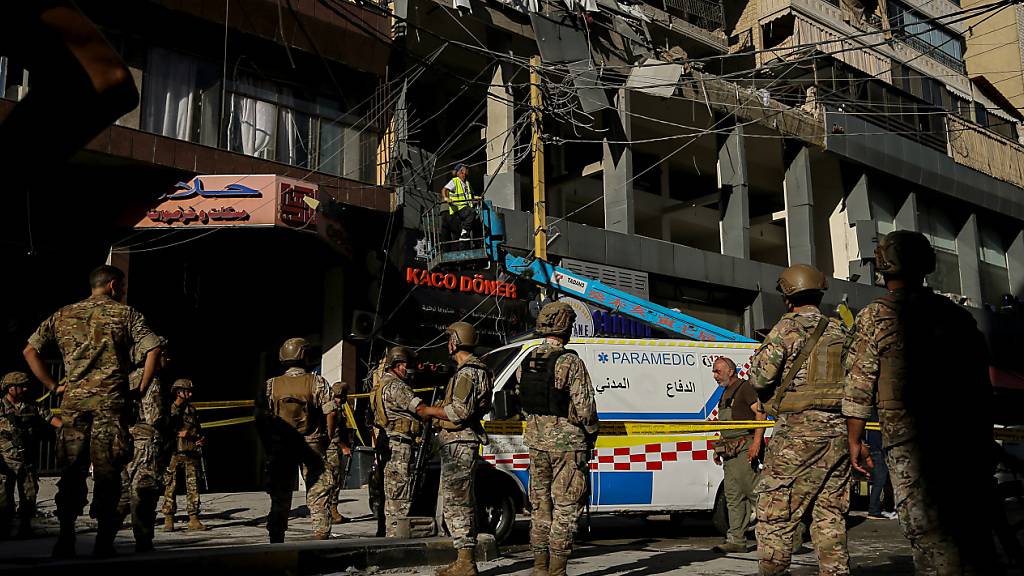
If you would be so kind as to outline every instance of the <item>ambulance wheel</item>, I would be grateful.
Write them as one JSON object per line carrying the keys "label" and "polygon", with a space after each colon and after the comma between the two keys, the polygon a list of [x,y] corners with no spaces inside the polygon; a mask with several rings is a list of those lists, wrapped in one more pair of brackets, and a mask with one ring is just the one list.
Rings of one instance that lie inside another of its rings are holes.
{"label": "ambulance wheel", "polygon": [[512,494],[500,489],[494,493],[491,493],[481,500],[478,509],[478,524],[481,532],[493,534],[497,543],[501,543],[509,537],[514,527],[516,518],[516,511],[515,500]]}
{"label": "ambulance wheel", "polygon": [[728,510],[724,493],[724,486],[720,486],[717,492],[714,505],[712,512],[712,524],[719,533],[724,536],[727,534],[729,526]]}

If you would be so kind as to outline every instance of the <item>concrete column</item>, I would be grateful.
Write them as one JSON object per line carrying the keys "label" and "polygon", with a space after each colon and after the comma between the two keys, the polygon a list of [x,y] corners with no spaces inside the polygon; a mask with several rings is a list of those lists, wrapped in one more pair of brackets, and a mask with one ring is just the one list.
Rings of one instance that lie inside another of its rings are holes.
{"label": "concrete column", "polygon": [[894,225],[897,230],[919,231],[918,220],[918,210],[916,193],[910,192],[895,217]]}
{"label": "concrete column", "polygon": [[321,374],[330,384],[343,379],[344,351],[344,338],[348,331],[345,319],[344,269],[340,266],[333,266],[325,269],[323,311],[323,321],[321,333],[322,355]]}
{"label": "concrete column", "polygon": [[487,108],[487,124],[485,130],[487,161],[487,169],[483,180],[486,189],[482,191],[495,206],[515,210],[523,210],[520,190],[521,180],[514,170],[512,155],[516,140],[514,132],[514,99],[511,86],[504,78],[504,73],[501,65],[496,65],[488,91]]}
{"label": "concrete column", "polygon": [[957,235],[956,244],[961,283],[961,294],[967,297],[973,306],[980,307],[982,303],[979,257],[979,243],[977,221],[976,214],[971,214]]}
{"label": "concrete column", "polygon": [[1016,297],[1024,295],[1024,231],[1020,231],[1007,249],[1007,261],[1010,286],[1011,293]]}
{"label": "concrete column", "polygon": [[617,114],[613,115],[611,135],[603,142],[603,178],[605,229],[628,234],[635,233],[635,209],[632,184],[633,172],[631,147],[627,145],[609,143],[609,140],[628,142],[631,138],[630,119],[628,115],[630,96],[628,90],[620,89],[616,99]]}
{"label": "concrete column", "polygon": [[718,187],[721,195],[720,230],[721,253],[749,260],[750,248],[749,184],[743,127],[738,124],[728,135],[719,148],[717,165],[718,179]]}
{"label": "concrete column", "polygon": [[[661,197],[668,199],[671,195],[671,186],[670,171],[668,162],[663,162],[660,167],[660,177]],[[661,215],[661,239],[665,241],[671,242],[671,217],[668,213]]]}
{"label": "concrete column", "polygon": [[871,176],[865,172],[860,175],[846,199],[847,222],[851,233],[848,239],[848,245],[851,249],[848,255],[849,278],[857,277],[857,283],[872,285],[874,276],[873,265],[862,260],[872,256],[876,244],[877,228],[871,213],[871,206],[870,199],[873,193]]}
{"label": "concrete column", "polygon": [[784,198],[786,217],[787,250],[790,264],[802,263],[816,265],[816,256],[814,244],[813,211],[813,197],[809,147],[800,144],[798,149],[794,150],[786,169],[784,180]]}

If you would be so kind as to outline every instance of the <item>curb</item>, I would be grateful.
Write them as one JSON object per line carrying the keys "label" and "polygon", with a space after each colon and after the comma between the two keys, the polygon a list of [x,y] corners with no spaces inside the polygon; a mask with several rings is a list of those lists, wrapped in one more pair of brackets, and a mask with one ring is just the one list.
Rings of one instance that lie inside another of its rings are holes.
{"label": "curb", "polygon": [[[129,573],[146,576],[171,575],[179,576],[191,572],[226,574],[281,574],[298,575],[343,572],[349,568],[364,569],[374,566],[383,569],[442,565],[454,561],[457,556],[449,537],[435,537],[409,540],[398,540],[383,538],[340,539],[332,541],[303,541],[278,544],[254,544],[230,547],[191,549],[168,549],[142,554],[128,554],[109,559],[95,560],[86,554],[72,560],[49,561],[38,558],[10,558],[0,563],[0,569],[6,575],[44,576],[50,574],[65,576],[70,572],[81,571],[92,573],[115,574]],[[477,549],[478,560],[492,560],[498,556],[493,538],[481,537]]]}

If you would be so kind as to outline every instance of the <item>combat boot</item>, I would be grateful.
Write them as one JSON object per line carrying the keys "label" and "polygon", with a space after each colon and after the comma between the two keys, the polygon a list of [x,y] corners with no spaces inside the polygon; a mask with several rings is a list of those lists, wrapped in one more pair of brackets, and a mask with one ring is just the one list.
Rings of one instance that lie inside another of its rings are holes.
{"label": "combat boot", "polygon": [[331,521],[332,525],[338,525],[343,524],[349,522],[349,519],[342,515],[339,511],[336,506],[335,506],[330,509]]}
{"label": "combat boot", "polygon": [[531,576],[549,576],[549,556],[547,552],[534,552],[534,564]]}
{"label": "combat boot", "polygon": [[475,560],[475,548],[460,548],[458,551],[458,557],[456,561],[441,569],[435,574],[438,576],[475,576],[478,574]]}
{"label": "combat boot", "polygon": [[187,528],[188,531],[204,531],[209,529],[201,523],[197,514],[190,514],[189,517],[190,519]]}
{"label": "combat boot", "polygon": [[273,531],[275,532],[269,532],[269,541],[271,544],[278,543],[284,543],[284,532],[279,532]]}
{"label": "combat boot", "polygon": [[315,532],[312,537],[313,540],[326,540],[330,539],[330,533]]}
{"label": "combat boot", "polygon": [[54,559],[71,558],[76,555],[76,542],[75,525],[74,520],[61,519],[60,524],[60,533],[51,554]]}
{"label": "combat boot", "polygon": [[174,525],[174,516],[168,513],[165,517],[163,529],[166,532],[172,532],[175,530]]}
{"label": "combat boot", "polygon": [[549,576],[566,576],[566,571],[568,559],[568,556],[564,556],[553,554],[550,556],[549,569]]}
{"label": "combat boot", "polygon": [[20,521],[18,530],[17,535],[18,538],[23,539],[31,538],[33,535],[33,529],[30,518],[26,518],[22,517]]}
{"label": "combat boot", "polygon": [[114,542],[119,525],[119,518],[98,519],[98,524],[93,551],[93,557],[98,558],[109,558],[116,555],[116,550],[114,546]]}

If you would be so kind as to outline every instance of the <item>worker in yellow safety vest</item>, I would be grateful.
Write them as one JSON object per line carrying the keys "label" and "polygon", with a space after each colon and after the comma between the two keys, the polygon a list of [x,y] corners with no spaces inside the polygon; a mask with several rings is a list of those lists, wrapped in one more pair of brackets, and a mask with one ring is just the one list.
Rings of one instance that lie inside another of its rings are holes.
{"label": "worker in yellow safety vest", "polygon": [[448,204],[448,213],[442,216],[442,241],[465,240],[471,238],[478,227],[478,219],[475,198],[467,178],[468,174],[468,167],[464,164],[458,163],[453,170],[453,178],[442,188],[441,193],[442,200]]}

